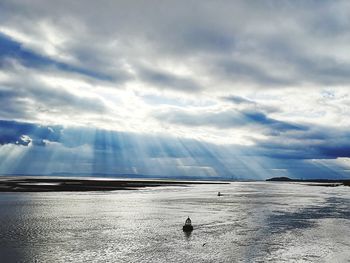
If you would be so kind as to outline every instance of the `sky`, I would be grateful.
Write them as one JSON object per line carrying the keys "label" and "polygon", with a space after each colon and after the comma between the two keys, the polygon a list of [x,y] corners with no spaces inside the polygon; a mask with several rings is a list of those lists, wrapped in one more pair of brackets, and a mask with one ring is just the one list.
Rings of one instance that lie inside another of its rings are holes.
{"label": "sky", "polygon": [[296,178],[350,178],[350,5],[349,1],[298,0],[230,1],[219,0],[185,1],[150,0],[130,1],[103,0],[97,1],[0,0],[0,174],[34,174],[139,175],[177,178],[238,179],[264,179],[277,176]]}

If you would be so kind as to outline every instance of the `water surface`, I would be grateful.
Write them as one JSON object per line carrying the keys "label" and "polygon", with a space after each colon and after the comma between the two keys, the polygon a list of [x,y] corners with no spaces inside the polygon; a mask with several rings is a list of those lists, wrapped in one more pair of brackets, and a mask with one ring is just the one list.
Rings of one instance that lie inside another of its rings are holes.
{"label": "water surface", "polygon": [[[0,193],[0,258],[5,262],[267,262],[350,262],[350,191],[349,187],[332,187],[310,186],[289,183],[259,182],[237,182],[227,185],[203,185],[148,188],[141,190],[102,192]],[[191,217],[194,227],[192,234],[188,236],[182,232],[182,225],[187,216]],[[224,195],[218,197],[218,190]]]}

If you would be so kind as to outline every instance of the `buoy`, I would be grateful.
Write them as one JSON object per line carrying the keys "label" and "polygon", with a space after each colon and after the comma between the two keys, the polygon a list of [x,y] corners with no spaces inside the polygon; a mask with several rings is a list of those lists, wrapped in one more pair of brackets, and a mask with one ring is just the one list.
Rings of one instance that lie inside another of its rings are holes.
{"label": "buoy", "polygon": [[188,217],[185,222],[185,225],[183,227],[183,231],[185,232],[189,232],[193,231],[193,227],[191,223],[191,219]]}

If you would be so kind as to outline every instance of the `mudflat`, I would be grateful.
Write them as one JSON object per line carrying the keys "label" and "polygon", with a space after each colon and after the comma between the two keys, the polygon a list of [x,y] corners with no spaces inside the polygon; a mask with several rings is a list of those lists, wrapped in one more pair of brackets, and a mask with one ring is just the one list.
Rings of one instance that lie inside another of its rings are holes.
{"label": "mudflat", "polygon": [[146,187],[169,186],[177,186],[181,185],[183,186],[195,184],[229,184],[226,182],[200,181],[183,181],[171,180],[149,179],[122,179],[100,178],[84,178],[44,177],[28,177],[11,176],[0,178],[0,192],[44,192],[67,191],[102,191],[125,190],[133,190]]}

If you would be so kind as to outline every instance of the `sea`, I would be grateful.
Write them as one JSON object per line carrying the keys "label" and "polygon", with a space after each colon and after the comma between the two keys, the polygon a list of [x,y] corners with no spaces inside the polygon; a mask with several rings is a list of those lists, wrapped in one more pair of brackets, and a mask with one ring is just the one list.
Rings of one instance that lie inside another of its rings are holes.
{"label": "sea", "polygon": [[[0,262],[172,262],[350,262],[350,188],[345,186],[332,187],[314,186],[297,183],[273,182],[233,182],[229,184],[210,185],[167,186],[146,188],[139,190],[129,190],[93,192],[0,193]],[[191,233],[184,233],[182,227],[187,217],[191,218],[194,229]]]}

